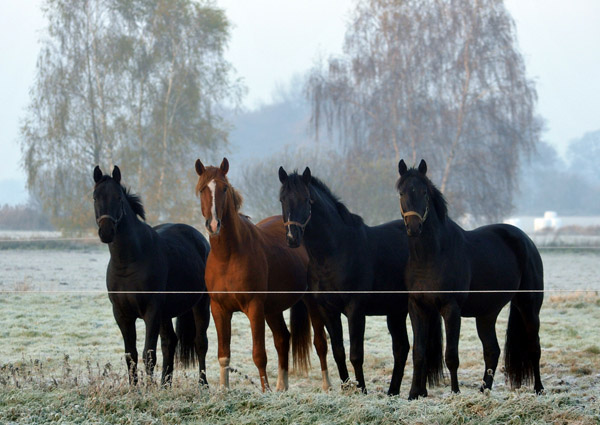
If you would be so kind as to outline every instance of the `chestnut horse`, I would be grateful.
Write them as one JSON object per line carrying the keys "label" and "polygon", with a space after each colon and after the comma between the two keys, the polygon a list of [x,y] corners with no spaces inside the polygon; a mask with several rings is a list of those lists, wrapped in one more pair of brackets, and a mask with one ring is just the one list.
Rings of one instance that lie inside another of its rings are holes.
{"label": "chestnut horse", "polygon": [[290,345],[290,336],[282,312],[291,307],[290,321],[292,349],[294,364],[300,371],[306,370],[309,362],[310,330],[311,318],[315,333],[315,346],[321,362],[324,390],[330,387],[326,361],[327,346],[324,325],[310,297],[303,294],[307,289],[307,268],[308,258],[305,249],[287,248],[282,216],[269,217],[255,225],[245,216],[239,213],[242,199],[238,192],[230,185],[226,176],[229,168],[228,160],[224,158],[220,167],[204,166],[198,158],[195,165],[199,178],[196,188],[209,237],[211,248],[207,261],[205,279],[211,299],[211,309],[218,336],[218,358],[220,366],[220,388],[229,388],[229,377],[231,326],[231,319],[234,312],[241,311],[248,317],[251,326],[253,360],[259,372],[262,390],[270,390],[266,372],[267,357],[265,349],[265,320],[272,332],[279,360],[277,386],[277,391],[288,390],[288,361]]}

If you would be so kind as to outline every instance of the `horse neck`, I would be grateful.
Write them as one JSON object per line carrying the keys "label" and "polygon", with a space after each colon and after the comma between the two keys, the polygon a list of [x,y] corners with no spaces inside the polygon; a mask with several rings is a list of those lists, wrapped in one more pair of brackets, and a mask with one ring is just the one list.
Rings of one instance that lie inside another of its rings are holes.
{"label": "horse neck", "polygon": [[447,218],[443,223],[438,216],[433,205],[430,205],[428,217],[423,224],[422,233],[417,237],[408,237],[409,249],[409,257],[413,260],[425,262],[435,261],[439,256],[446,237],[446,231]]}
{"label": "horse neck", "polygon": [[147,252],[152,235],[153,230],[146,224],[137,219],[136,215],[127,202],[124,202],[124,215],[116,230],[115,236],[112,242],[108,244],[111,257],[112,265],[125,266],[139,260],[143,255]]}
{"label": "horse neck", "polygon": [[333,255],[339,243],[339,235],[346,230],[347,225],[343,221],[335,207],[324,201],[321,197],[314,201],[311,211],[311,218],[305,229],[304,236],[304,245],[310,257],[315,258],[323,258],[327,256]]}
{"label": "horse neck", "polygon": [[220,258],[226,259],[234,252],[239,251],[242,247],[246,231],[245,226],[237,211],[233,206],[233,198],[227,200],[227,209],[225,210],[221,220],[221,228],[218,235],[209,237],[211,248],[210,253]]}

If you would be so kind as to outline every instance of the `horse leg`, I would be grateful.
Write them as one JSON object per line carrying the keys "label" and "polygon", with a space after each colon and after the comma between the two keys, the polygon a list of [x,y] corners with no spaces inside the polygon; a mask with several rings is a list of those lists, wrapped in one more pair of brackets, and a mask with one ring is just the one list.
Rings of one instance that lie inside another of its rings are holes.
{"label": "horse leg", "polygon": [[355,371],[356,380],[358,381],[358,387],[365,395],[367,392],[364,376],[363,368],[364,356],[364,343],[365,321],[365,316],[362,311],[358,311],[355,309],[348,315],[349,325],[350,351],[350,361],[352,364]]}
{"label": "horse leg", "polygon": [[171,385],[176,346],[177,346],[177,336],[173,328],[173,324],[171,318],[163,318],[161,323],[159,332],[161,340],[161,350],[163,358],[163,364],[161,380],[161,385],[164,386]]}
{"label": "horse leg", "polygon": [[459,355],[458,351],[461,321],[460,309],[454,300],[443,306],[440,312],[444,320],[446,333],[446,343],[447,341],[445,356],[446,364],[450,372],[451,382],[451,391],[455,393],[459,393],[459,391],[457,372],[459,365]]}
{"label": "horse leg", "polygon": [[147,377],[149,382],[152,382],[154,368],[156,364],[157,358],[156,350],[161,322],[159,315],[156,308],[150,308],[150,310],[147,314],[144,319],[146,327],[145,346],[144,344],[143,356]]}
{"label": "horse leg", "polygon": [[392,340],[392,345],[394,361],[394,365],[392,374],[392,378],[389,386],[388,395],[398,395],[399,393],[405,366],[410,346],[406,326],[406,321],[407,311],[405,311],[400,314],[389,314],[387,317],[387,324]]}
{"label": "horse leg", "polygon": [[128,372],[129,384],[137,385],[138,381],[137,366],[138,360],[138,354],[136,346],[136,333],[135,318],[132,319],[123,317],[114,310],[114,315],[124,340],[125,356],[126,364]]}
{"label": "horse leg", "polygon": [[273,334],[274,343],[278,356],[278,373],[276,389],[278,391],[284,391],[288,390],[288,370],[289,360],[290,338],[290,333],[288,330],[282,312],[275,314],[266,315],[266,321]]}
{"label": "horse leg", "polygon": [[500,347],[498,343],[495,327],[498,313],[496,312],[489,315],[476,317],[476,325],[478,335],[482,343],[485,366],[483,381],[479,391],[483,391],[486,389],[491,389],[500,354]]}
{"label": "horse leg", "polygon": [[345,351],[343,341],[343,329],[341,319],[341,314],[338,312],[332,312],[324,307],[319,307],[319,310],[325,322],[325,325],[330,336],[330,340],[334,359],[336,363],[341,381],[345,384],[349,379],[349,375],[346,363]]}
{"label": "horse leg", "polygon": [[195,340],[195,346],[199,367],[199,386],[208,386],[208,382],[206,376],[206,356],[208,349],[208,344],[207,331],[210,321],[210,298],[205,294],[202,299],[193,307],[193,311],[196,331]]}
{"label": "horse leg", "polygon": [[431,309],[427,309],[422,306],[411,296],[409,298],[409,313],[411,321],[411,325],[413,330],[413,376],[411,386],[409,393],[409,400],[413,400],[419,397],[427,397],[426,380],[426,368],[427,342],[429,334],[430,324],[430,314],[437,314],[437,312],[431,312]]}
{"label": "horse leg", "polygon": [[229,389],[229,375],[230,353],[231,331],[231,324],[232,312],[223,308],[218,302],[211,302],[211,310],[217,333],[218,345],[218,359],[220,366],[220,389]]}
{"label": "horse leg", "polygon": [[322,389],[327,392],[331,387],[330,377],[328,373],[327,358],[327,340],[325,332],[325,325],[322,317],[317,308],[313,299],[309,296],[305,297],[306,302],[309,312],[314,334],[313,342],[319,358],[322,376]]}
{"label": "horse leg", "polygon": [[265,323],[264,304],[261,299],[250,304],[247,313],[250,323],[252,335],[253,351],[253,360],[258,370],[261,383],[262,392],[270,391],[266,370],[267,358],[265,347]]}

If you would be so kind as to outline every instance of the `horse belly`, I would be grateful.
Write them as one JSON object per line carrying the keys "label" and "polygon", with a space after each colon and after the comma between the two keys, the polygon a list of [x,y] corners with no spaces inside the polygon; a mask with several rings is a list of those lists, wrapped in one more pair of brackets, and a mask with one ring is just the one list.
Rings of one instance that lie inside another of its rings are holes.
{"label": "horse belly", "polygon": [[514,297],[515,292],[510,292],[518,289],[520,282],[520,277],[516,260],[509,256],[501,258],[496,262],[479,263],[476,269],[473,270],[473,274],[470,286],[471,291],[461,308],[461,314],[466,317],[474,317],[488,314],[498,312]]}

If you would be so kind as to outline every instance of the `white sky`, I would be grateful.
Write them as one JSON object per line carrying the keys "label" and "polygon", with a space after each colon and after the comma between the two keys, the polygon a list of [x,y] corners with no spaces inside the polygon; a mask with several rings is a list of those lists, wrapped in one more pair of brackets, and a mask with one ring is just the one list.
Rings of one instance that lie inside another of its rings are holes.
{"label": "white sky", "polygon": [[[505,0],[506,5],[516,22],[519,45],[526,61],[528,75],[536,81],[538,94],[538,113],[546,119],[548,130],[543,137],[562,153],[570,140],[581,137],[586,132],[600,129],[600,1],[596,0]],[[326,57],[341,51],[346,24],[353,4],[353,0],[217,0],[218,5],[225,8],[228,17],[234,25],[228,57],[248,87],[245,104],[252,108],[269,101],[277,85],[287,84],[293,75],[302,73],[309,69],[317,57]],[[20,168],[20,152],[17,140],[20,119],[28,102],[28,94],[35,75],[35,65],[39,48],[38,41],[41,29],[45,24],[40,10],[41,0],[0,0],[0,172],[0,180],[12,179],[25,180],[25,174]]]}

